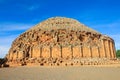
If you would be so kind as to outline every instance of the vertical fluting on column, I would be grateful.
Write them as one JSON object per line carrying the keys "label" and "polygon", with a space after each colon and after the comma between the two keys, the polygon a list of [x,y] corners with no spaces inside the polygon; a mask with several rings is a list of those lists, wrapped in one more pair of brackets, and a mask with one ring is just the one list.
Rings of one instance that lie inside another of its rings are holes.
{"label": "vertical fluting on column", "polygon": [[71,45],[71,55],[73,59],[73,54],[74,56],[73,51],[73,45]]}
{"label": "vertical fluting on column", "polygon": [[83,46],[80,46],[81,48],[80,52],[81,50],[81,56],[83,59],[83,53],[84,55],[83,50]]}
{"label": "vertical fluting on column", "polygon": [[98,48],[98,52],[99,58],[101,58],[100,49],[101,48],[97,47]]}
{"label": "vertical fluting on column", "polygon": [[38,58],[40,58],[41,55],[40,50],[40,46],[39,44],[37,48],[38,52],[37,50],[38,54]]}
{"label": "vertical fluting on column", "polygon": [[114,57],[114,53],[113,48],[112,44],[113,45],[112,41],[110,41],[110,46],[111,56],[112,60]]}
{"label": "vertical fluting on column", "polygon": [[82,49],[83,52],[82,57],[86,57],[86,48],[83,44]]}
{"label": "vertical fluting on column", "polygon": [[34,58],[38,57],[37,56],[36,50],[36,46],[33,46],[32,53],[33,53],[32,56]]}
{"label": "vertical fluting on column", "polygon": [[112,41],[112,45],[113,53],[113,58],[115,58],[115,52],[114,54],[115,50],[114,52],[114,45]]}
{"label": "vertical fluting on column", "polygon": [[100,52],[100,55],[103,59],[105,56],[105,51],[104,42],[102,38],[101,43],[101,44],[99,48]]}
{"label": "vertical fluting on column", "polygon": [[110,44],[110,40],[108,40],[108,41],[109,50],[110,58],[112,58],[111,49]]}
{"label": "vertical fluting on column", "polygon": [[96,46],[92,46],[92,57],[99,57],[98,51],[98,47]]}
{"label": "vertical fluting on column", "polygon": [[33,46],[30,47],[30,53],[29,51],[30,54],[30,58],[33,58]]}
{"label": "vertical fluting on column", "polygon": [[71,46],[67,45],[68,46],[64,46],[62,49],[62,54],[63,52],[62,57],[65,59],[71,59],[72,57],[71,53],[72,55],[71,50]]}
{"label": "vertical fluting on column", "polygon": [[115,42],[114,43],[114,47],[115,59],[116,57],[116,53]]}
{"label": "vertical fluting on column", "polygon": [[105,55],[105,57],[107,57],[106,52],[105,44],[104,39],[102,41],[104,53]]}
{"label": "vertical fluting on column", "polygon": [[91,53],[90,46],[88,46],[88,57],[90,58],[91,57]]}
{"label": "vertical fluting on column", "polygon": [[105,45],[107,58],[110,58],[110,54],[108,41],[109,40],[105,40]]}
{"label": "vertical fluting on column", "polygon": [[85,45],[87,46],[83,46],[83,54],[84,52],[83,57],[90,57],[91,56],[90,51],[90,50],[89,46]]}
{"label": "vertical fluting on column", "polygon": [[115,44],[113,40],[112,44],[113,42],[112,47],[113,45],[113,50],[114,58],[116,58],[116,55]]}
{"label": "vertical fluting on column", "polygon": [[42,46],[40,46],[40,58],[44,57],[42,55]]}
{"label": "vertical fluting on column", "polygon": [[29,49],[29,58],[32,58],[31,53],[32,53],[31,46]]}
{"label": "vertical fluting on column", "polygon": [[23,60],[25,57],[25,51],[23,51]]}
{"label": "vertical fluting on column", "polygon": [[57,46],[53,46],[52,49],[52,57],[55,58],[60,58],[61,56],[61,50],[59,45],[55,45]]}
{"label": "vertical fluting on column", "polygon": [[52,47],[50,45],[50,58],[52,58]]}
{"label": "vertical fluting on column", "polygon": [[75,46],[73,48],[73,58],[80,58],[81,56],[81,50],[79,49],[81,49],[79,45]]}
{"label": "vertical fluting on column", "polygon": [[50,47],[48,46],[44,46],[42,49],[42,54],[43,58],[50,58]]}
{"label": "vertical fluting on column", "polygon": [[79,58],[82,58],[83,57],[83,53],[82,46],[79,46]]}
{"label": "vertical fluting on column", "polygon": [[63,58],[62,53],[62,45],[60,45],[60,48],[61,58]]}
{"label": "vertical fluting on column", "polygon": [[90,45],[90,49],[91,59],[93,57],[92,53],[92,49]]}

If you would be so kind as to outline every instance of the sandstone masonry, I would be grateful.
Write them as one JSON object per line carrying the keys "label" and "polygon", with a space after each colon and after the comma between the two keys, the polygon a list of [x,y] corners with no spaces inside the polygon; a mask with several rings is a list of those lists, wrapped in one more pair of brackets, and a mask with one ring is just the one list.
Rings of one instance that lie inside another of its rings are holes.
{"label": "sandstone masonry", "polygon": [[8,54],[7,55],[8,62],[7,63],[11,66],[30,65],[42,65],[40,66],[49,65],[71,65],[96,64],[105,64],[105,63],[110,61],[111,63],[115,59],[116,59],[115,51],[115,47],[114,40],[108,36],[102,34],[96,31],[91,29],[77,21],[73,19],[61,17],[56,17],[54,18],[50,18],[33,27],[22,34],[17,38],[14,40]]}

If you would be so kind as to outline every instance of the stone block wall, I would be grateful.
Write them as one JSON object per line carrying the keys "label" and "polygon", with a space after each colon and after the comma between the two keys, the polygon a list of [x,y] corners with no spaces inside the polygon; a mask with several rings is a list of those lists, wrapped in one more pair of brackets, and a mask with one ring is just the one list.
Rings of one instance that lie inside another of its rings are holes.
{"label": "stone block wall", "polygon": [[89,50],[91,50],[89,46],[82,46],[83,48],[82,47],[83,51],[83,57],[89,58],[90,56],[91,58],[91,51]]}
{"label": "stone block wall", "polygon": [[82,57],[81,46],[74,46],[73,48],[72,46],[73,54],[73,58],[81,58]]}
{"label": "stone block wall", "polygon": [[50,47],[49,46],[46,46],[42,47],[42,57],[44,58],[48,58],[52,57],[52,54],[50,52]]}
{"label": "stone block wall", "polygon": [[[74,46],[68,45],[70,46],[59,46],[61,45],[50,47],[52,46],[45,46],[41,47],[39,46],[35,46],[31,47],[31,48],[27,57],[30,58],[61,58],[65,59],[80,58],[107,58],[112,59],[116,58],[115,52],[114,49],[114,45],[112,41],[105,41],[107,40],[103,41],[104,45],[103,43],[100,47],[96,46],[87,46],[83,45],[83,46],[78,45]],[[9,55],[9,59],[13,59],[13,60],[17,59],[21,59],[26,57],[27,56],[23,53],[25,52],[20,51],[15,53],[10,53]]]}
{"label": "stone block wall", "polygon": [[38,46],[34,46],[32,50],[32,58],[39,58],[40,56],[40,47]]}
{"label": "stone block wall", "polygon": [[60,58],[61,56],[61,50],[60,46],[56,46],[52,47],[52,57],[55,58]]}
{"label": "stone block wall", "polygon": [[71,59],[73,55],[72,53],[71,46],[65,46],[67,47],[62,47],[62,57],[66,59]]}

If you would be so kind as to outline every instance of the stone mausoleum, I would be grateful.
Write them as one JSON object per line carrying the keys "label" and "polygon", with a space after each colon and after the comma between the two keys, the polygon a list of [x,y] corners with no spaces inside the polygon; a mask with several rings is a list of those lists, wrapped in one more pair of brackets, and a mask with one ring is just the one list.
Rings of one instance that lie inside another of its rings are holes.
{"label": "stone mausoleum", "polygon": [[108,36],[102,34],[82,24],[76,20],[74,19],[62,17],[52,17],[54,18],[50,18],[36,25],[20,35],[19,37],[14,40],[8,53],[6,56],[7,60],[8,59],[7,63],[11,66],[30,65],[48,66],[46,65],[51,66],[57,65],[55,66],[66,65],[82,65],[86,64],[90,65],[95,64],[105,64],[107,61],[116,59],[115,51],[115,47],[114,40]]}

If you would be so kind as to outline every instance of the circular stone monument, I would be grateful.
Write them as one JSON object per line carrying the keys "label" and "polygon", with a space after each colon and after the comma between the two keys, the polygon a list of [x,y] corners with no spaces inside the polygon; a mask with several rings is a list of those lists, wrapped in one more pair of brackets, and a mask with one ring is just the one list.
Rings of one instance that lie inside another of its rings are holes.
{"label": "circular stone monument", "polygon": [[107,59],[115,59],[116,57],[115,53],[114,40],[108,36],[102,34],[82,24],[76,20],[74,19],[62,17],[52,17],[54,18],[50,18],[36,25],[25,32],[23,33],[18,37],[14,40],[8,53],[6,57],[8,60],[8,62],[7,62],[10,66],[15,65],[13,66],[24,65],[42,65],[40,66],[49,65],[71,65],[88,64],[94,62],[101,62]]}

